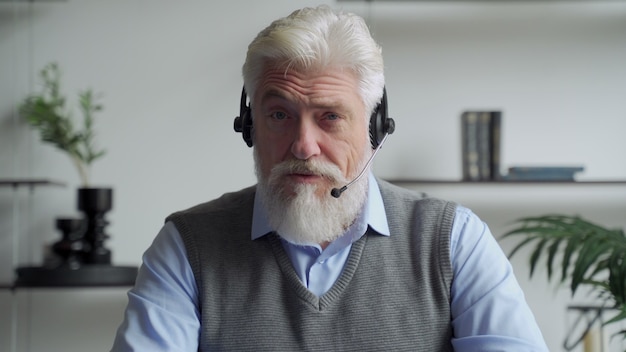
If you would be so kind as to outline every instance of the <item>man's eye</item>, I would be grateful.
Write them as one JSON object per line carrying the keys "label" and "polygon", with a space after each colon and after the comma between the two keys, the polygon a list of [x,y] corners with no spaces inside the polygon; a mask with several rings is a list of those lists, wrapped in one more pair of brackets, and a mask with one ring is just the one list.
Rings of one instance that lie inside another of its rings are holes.
{"label": "man's eye", "polygon": [[287,118],[287,114],[281,111],[275,111],[277,112],[273,112],[271,116],[275,119],[279,120],[283,120]]}
{"label": "man's eye", "polygon": [[326,119],[329,120],[335,120],[339,119],[339,115],[332,113],[330,113],[326,115]]}

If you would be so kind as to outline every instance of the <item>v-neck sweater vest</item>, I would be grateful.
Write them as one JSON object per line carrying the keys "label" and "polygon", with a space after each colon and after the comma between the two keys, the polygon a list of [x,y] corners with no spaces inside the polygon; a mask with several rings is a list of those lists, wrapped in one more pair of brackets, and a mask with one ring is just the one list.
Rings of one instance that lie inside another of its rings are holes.
{"label": "v-neck sweater vest", "polygon": [[252,241],[250,237],[255,186],[224,195],[217,199],[171,215],[168,219],[173,221],[181,235],[198,288],[201,320],[200,351],[451,351],[450,292],[452,273],[450,258],[450,234],[456,207],[454,203],[431,198],[422,198],[413,192],[377,179],[386,210],[391,236],[379,236],[368,230],[364,236],[353,244],[342,273],[329,291],[319,298],[304,286],[295,272],[278,236],[273,233]]}

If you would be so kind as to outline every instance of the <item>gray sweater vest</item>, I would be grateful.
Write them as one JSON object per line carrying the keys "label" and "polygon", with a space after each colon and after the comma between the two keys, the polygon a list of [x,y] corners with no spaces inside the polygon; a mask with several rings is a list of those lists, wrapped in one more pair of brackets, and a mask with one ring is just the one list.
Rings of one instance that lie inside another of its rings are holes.
{"label": "gray sweater vest", "polygon": [[451,228],[455,212],[455,204],[434,199],[422,199],[416,194],[379,180],[391,233],[390,237],[376,235],[371,229],[353,245],[342,273],[331,289],[320,298],[306,289],[298,277],[276,234],[270,234],[254,241],[250,237],[255,188],[251,187],[172,215],[167,219],[174,222],[185,244],[189,261],[198,285],[201,317],[200,351],[451,351],[450,294],[452,271],[449,253]]}

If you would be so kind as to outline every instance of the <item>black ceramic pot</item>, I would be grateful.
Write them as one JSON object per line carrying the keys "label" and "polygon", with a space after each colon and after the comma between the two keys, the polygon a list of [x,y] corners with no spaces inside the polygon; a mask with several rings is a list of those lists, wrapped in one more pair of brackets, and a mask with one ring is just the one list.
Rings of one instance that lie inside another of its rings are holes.
{"label": "black ceramic pot", "polygon": [[79,188],[77,202],[79,210],[85,214],[86,228],[84,239],[89,245],[89,250],[85,256],[85,264],[111,264],[111,251],[104,247],[104,241],[110,237],[105,232],[105,228],[109,223],[105,218],[105,214],[112,209],[113,201],[113,190],[110,188]]}

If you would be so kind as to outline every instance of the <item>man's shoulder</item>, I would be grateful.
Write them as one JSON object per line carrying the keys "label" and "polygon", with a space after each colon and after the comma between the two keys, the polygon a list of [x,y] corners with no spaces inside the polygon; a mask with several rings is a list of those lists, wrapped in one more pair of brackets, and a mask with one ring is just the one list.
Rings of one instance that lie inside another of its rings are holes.
{"label": "man's shoulder", "polygon": [[225,193],[219,197],[212,200],[195,205],[183,210],[177,211],[168,216],[166,220],[170,220],[174,217],[200,215],[223,212],[226,213],[235,211],[245,212],[248,207],[251,213],[254,201],[254,197],[256,192],[256,185],[255,185],[237,191]]}
{"label": "man's shoulder", "polygon": [[415,219],[416,216],[421,219],[428,218],[438,219],[451,225],[456,215],[459,204],[448,200],[430,196],[426,193],[401,187],[380,179],[377,179],[383,202],[389,218],[395,218],[402,215],[408,219]]}
{"label": "man's shoulder", "polygon": [[416,200],[423,199],[428,197],[426,193],[413,190],[407,188],[401,187],[383,179],[376,177],[377,184],[383,196],[388,196],[406,198],[411,198]]}
{"label": "man's shoulder", "polygon": [[447,200],[431,196],[424,192],[402,187],[391,183],[388,181],[378,178],[376,180],[384,200],[393,200],[405,202],[411,202],[413,203],[419,201],[423,203],[455,203]]}

